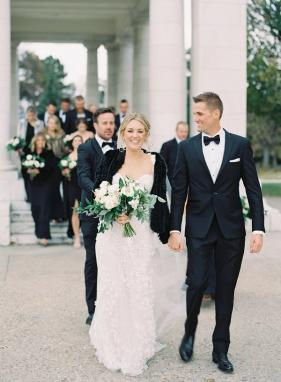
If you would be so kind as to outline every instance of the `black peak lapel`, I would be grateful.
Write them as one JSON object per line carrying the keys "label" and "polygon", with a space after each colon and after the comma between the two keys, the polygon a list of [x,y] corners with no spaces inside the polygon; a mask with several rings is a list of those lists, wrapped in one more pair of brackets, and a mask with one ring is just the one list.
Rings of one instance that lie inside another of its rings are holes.
{"label": "black peak lapel", "polygon": [[91,141],[92,145],[95,151],[96,150],[97,152],[101,152],[99,153],[103,154],[103,152],[100,146],[95,138],[94,137]]}

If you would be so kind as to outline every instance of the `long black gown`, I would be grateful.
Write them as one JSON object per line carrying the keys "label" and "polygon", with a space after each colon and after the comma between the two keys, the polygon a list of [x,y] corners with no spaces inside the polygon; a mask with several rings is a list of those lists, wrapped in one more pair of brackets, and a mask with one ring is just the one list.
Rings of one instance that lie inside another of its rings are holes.
{"label": "long black gown", "polygon": [[[28,122],[27,124],[25,140],[26,145],[25,146],[23,150],[23,155],[27,155],[30,151],[29,147],[32,139],[34,136],[34,127]],[[21,170],[25,188],[26,194],[26,201],[30,203],[31,199],[31,195],[29,194],[31,193],[30,186],[30,177],[25,168],[22,166]]]}
{"label": "long black gown", "polygon": [[44,150],[39,156],[45,160],[45,167],[40,169],[40,173],[33,178],[30,182],[31,200],[31,210],[35,225],[35,234],[38,239],[51,239],[50,228],[51,198],[53,185],[53,175],[56,170],[57,163],[56,158],[51,150]]}
{"label": "long black gown", "polygon": [[61,172],[58,166],[59,161],[65,154],[65,148],[63,140],[63,134],[60,134],[56,137],[51,137],[46,128],[44,131],[46,135],[47,139],[47,147],[52,150],[53,153],[56,158],[56,167],[53,172],[53,176],[52,178],[53,182],[51,198],[51,210],[50,219],[60,221],[66,219],[64,205],[61,195],[60,188],[61,182],[62,184],[63,178]]}

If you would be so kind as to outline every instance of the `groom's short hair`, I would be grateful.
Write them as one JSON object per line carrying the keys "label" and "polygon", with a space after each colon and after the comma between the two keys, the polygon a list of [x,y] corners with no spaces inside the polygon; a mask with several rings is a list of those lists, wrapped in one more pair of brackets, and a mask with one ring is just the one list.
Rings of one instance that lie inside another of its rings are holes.
{"label": "groom's short hair", "polygon": [[218,109],[220,112],[220,118],[222,117],[223,111],[223,105],[222,101],[219,96],[215,93],[211,92],[206,92],[202,93],[197,96],[193,97],[193,101],[196,103],[203,102],[207,104],[207,107],[213,110]]}
{"label": "groom's short hair", "polygon": [[99,108],[93,115],[93,119],[94,123],[97,123],[98,121],[98,117],[102,114],[108,113],[112,113],[114,117],[115,115],[112,109],[113,108],[106,107],[102,108]]}

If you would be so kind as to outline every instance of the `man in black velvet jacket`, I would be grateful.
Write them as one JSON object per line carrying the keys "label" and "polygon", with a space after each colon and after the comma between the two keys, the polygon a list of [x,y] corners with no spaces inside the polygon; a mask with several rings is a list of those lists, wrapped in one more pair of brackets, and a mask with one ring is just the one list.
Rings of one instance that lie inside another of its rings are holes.
{"label": "man in black velvet jacket", "polygon": [[214,252],[217,282],[216,299],[216,324],[213,334],[213,361],[218,364],[219,369],[225,372],[233,372],[233,366],[227,356],[230,340],[230,335],[229,331],[233,307],[234,292],[239,273],[244,251],[245,239],[245,228],[239,192],[239,180],[243,180],[249,202],[252,219],[252,233],[250,247],[250,252],[255,253],[259,252],[262,247],[264,230],[264,211],[261,191],[249,141],[243,137],[232,134],[221,128],[220,121],[223,111],[223,105],[219,96],[213,93],[204,93],[194,98],[194,118],[200,133],[179,145],[177,160],[174,175],[174,186],[172,191],[170,237],[169,244],[173,250],[179,250],[183,247],[180,234],[183,211],[188,192],[188,199],[185,231],[188,253],[187,281],[188,285],[186,298],[187,312],[187,319],[185,325],[185,333],[180,348],[180,355],[183,361],[187,362],[192,358],[194,340],[203,293],[207,283],[209,256]]}
{"label": "man in black velvet jacket", "polygon": [[[110,108],[104,108],[99,110],[95,113],[94,120],[94,126],[96,130],[96,135],[94,139],[89,140],[85,143],[79,146],[78,153],[77,171],[79,184],[82,190],[81,201],[83,208],[88,200],[92,200],[94,185],[98,169],[104,153],[116,147],[112,140],[114,132],[114,114]],[[98,219],[82,214],[80,217],[84,243],[86,251],[86,259],[84,272],[85,276],[86,298],[89,315],[85,323],[90,325],[94,314],[97,289],[97,268],[95,248],[96,237],[97,233]]]}

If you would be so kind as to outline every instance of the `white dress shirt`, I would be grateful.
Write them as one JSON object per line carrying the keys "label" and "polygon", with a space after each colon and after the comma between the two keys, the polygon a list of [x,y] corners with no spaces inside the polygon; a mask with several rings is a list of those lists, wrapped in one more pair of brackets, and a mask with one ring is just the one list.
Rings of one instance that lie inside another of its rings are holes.
{"label": "white dress shirt", "polygon": [[212,141],[207,145],[204,144],[204,136],[210,137],[212,137],[204,133],[202,133],[202,146],[204,158],[211,175],[213,182],[214,183],[215,183],[222,163],[225,147],[225,131],[221,128],[214,136],[218,135],[220,136],[220,140],[219,144],[216,143]]}
{"label": "white dress shirt", "polygon": [[59,116],[61,119],[64,124],[66,120],[66,112],[64,112],[61,108],[59,111]]}
{"label": "white dress shirt", "polygon": [[121,125],[124,119],[125,119],[126,115],[125,113],[121,113],[119,114],[120,116],[120,123]]}
{"label": "white dress shirt", "polygon": [[107,145],[103,147],[102,146],[103,142],[108,142],[112,143],[112,139],[108,140],[105,140],[101,138],[97,133],[95,137],[104,154],[108,151],[113,149],[113,147],[112,147],[108,145]]}

